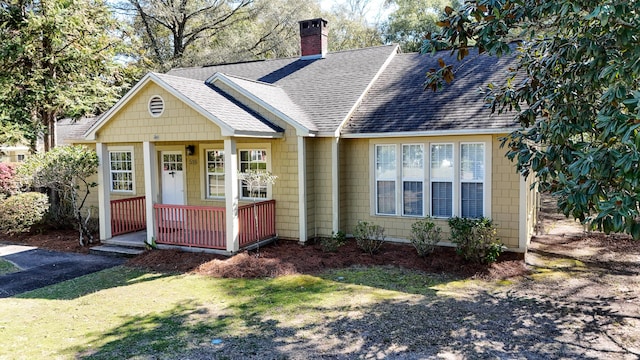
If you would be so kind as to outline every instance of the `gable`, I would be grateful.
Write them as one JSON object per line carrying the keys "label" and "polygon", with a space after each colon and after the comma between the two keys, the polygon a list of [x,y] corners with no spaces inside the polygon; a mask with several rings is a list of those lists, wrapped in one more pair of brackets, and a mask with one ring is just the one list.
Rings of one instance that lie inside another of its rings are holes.
{"label": "gable", "polygon": [[[113,115],[107,123],[96,132],[97,138],[100,142],[172,141],[193,140],[218,140],[223,138],[220,127],[213,123],[184,102],[163,88],[153,82],[149,82],[132,97]],[[149,111],[149,101],[153,96],[158,96],[164,100],[164,110],[160,116],[154,117]]]}
{"label": "gable", "polygon": [[[131,122],[148,121],[152,118],[171,118],[170,124],[174,126],[184,125],[185,109],[192,110],[219,128],[222,136],[240,136],[274,138],[282,137],[283,130],[268,121],[253,111],[217,89],[213,88],[201,81],[160,74],[148,73],[124,96],[93,125],[85,134],[86,140],[95,140],[99,132],[126,108],[133,113],[125,115]],[[175,101],[169,103],[171,110],[166,114],[160,108],[164,105],[158,104],[152,104],[150,100],[153,95],[146,94],[146,100],[140,100],[130,106],[133,99],[138,97],[139,93],[143,92],[150,86],[156,86],[156,92],[168,95]],[[148,125],[135,123],[143,133],[149,132]],[[178,134],[191,132],[193,130],[180,127]],[[178,103],[186,106],[181,113]],[[129,131],[123,130],[118,135],[127,135]],[[158,111],[157,115],[152,114],[153,108]],[[155,126],[153,121],[148,124]],[[159,140],[154,135],[153,140]],[[124,129],[128,126],[119,126]],[[185,138],[178,136],[181,140]]]}

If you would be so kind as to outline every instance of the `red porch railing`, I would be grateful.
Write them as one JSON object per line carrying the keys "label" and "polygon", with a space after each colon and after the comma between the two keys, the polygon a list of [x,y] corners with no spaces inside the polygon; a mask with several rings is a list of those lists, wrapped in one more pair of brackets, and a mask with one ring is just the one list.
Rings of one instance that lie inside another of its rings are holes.
{"label": "red porch railing", "polygon": [[[270,200],[261,202],[255,204],[251,204],[240,206],[238,210],[239,226],[239,242],[241,248],[262,240],[272,237],[276,235],[275,224],[275,200]],[[256,230],[256,217],[259,225]],[[257,215],[254,215],[254,208]]]}
{"label": "red porch railing", "polygon": [[[226,250],[226,209],[222,207],[190,206],[182,205],[154,204],[154,212],[156,223],[156,243],[174,245]],[[259,230],[257,233],[255,227],[254,204],[239,206],[239,226],[240,248],[244,247],[265,239],[275,236],[275,200],[255,203],[255,208],[258,215]]]}
{"label": "red porch railing", "polygon": [[113,236],[139,231],[146,229],[145,196],[141,196],[123,199],[115,200],[110,201],[111,217],[111,232]]}

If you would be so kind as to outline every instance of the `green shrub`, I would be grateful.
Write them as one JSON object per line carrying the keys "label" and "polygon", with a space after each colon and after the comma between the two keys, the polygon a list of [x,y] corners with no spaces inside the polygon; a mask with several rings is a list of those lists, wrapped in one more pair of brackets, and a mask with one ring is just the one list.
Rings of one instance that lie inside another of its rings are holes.
{"label": "green shrub", "polygon": [[417,252],[419,256],[423,257],[433,252],[437,243],[441,241],[441,228],[431,221],[429,217],[422,220],[419,220],[412,224],[412,227],[410,240]]}
{"label": "green shrub", "polygon": [[497,233],[496,229],[491,219],[486,218],[474,219],[454,217],[447,220],[451,229],[451,240],[456,246],[456,252],[466,260],[478,263],[491,263],[496,261],[498,257],[505,249],[496,237]]}
{"label": "green shrub", "polygon": [[369,223],[365,221],[359,221],[354,230],[353,234],[356,240],[357,247],[370,254],[373,254],[377,252],[383,244],[385,240],[384,228],[378,225]]}
{"label": "green shrub", "polygon": [[346,235],[343,231],[339,231],[336,233],[332,232],[331,237],[324,237],[320,239],[320,244],[322,248],[323,252],[336,252],[339,247],[343,246],[346,242]]}
{"label": "green shrub", "polygon": [[25,192],[4,199],[0,199],[0,232],[13,233],[26,232],[30,230],[32,226],[41,222],[46,213],[49,208],[49,201],[47,195],[35,192]]}

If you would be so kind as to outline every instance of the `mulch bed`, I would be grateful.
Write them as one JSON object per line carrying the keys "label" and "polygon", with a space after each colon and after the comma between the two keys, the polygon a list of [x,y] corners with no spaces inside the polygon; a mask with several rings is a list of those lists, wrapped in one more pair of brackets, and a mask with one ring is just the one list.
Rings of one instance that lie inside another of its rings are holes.
{"label": "mulch bed", "polygon": [[[50,250],[65,252],[70,252],[88,254],[90,246],[81,246],[79,243],[79,235],[76,230],[64,229],[53,229],[41,232],[23,233],[9,235],[7,234],[0,234],[0,240],[4,240],[5,242],[37,247]],[[99,245],[99,240],[95,240],[91,246]],[[94,238],[99,239],[97,235]]]}
{"label": "mulch bed", "polygon": [[[335,253],[323,252],[318,244],[302,245],[296,242],[280,240],[276,243],[265,246],[256,251],[243,252],[229,258],[219,255],[171,250],[158,250],[148,251],[128,261],[126,265],[161,272],[188,272],[223,278],[243,278],[274,277],[293,273],[316,274],[328,269],[335,269],[358,266],[386,265],[433,273],[446,273],[466,278],[502,279],[526,274],[527,270],[522,253],[504,253],[496,263],[489,265],[468,263],[455,253],[454,248],[439,247],[430,255],[425,258],[420,258],[410,244],[385,243],[377,254],[370,255],[360,250],[352,239]],[[88,253],[89,247],[79,245],[77,232],[72,230],[53,230],[40,234],[22,234],[2,237],[10,242],[66,252]]]}

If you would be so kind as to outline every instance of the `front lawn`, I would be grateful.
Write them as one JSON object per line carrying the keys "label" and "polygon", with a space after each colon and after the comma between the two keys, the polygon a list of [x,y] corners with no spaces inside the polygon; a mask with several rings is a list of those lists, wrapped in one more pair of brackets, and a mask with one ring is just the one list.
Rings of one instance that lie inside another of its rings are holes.
{"label": "front lawn", "polygon": [[[548,250],[532,261],[538,263],[531,276],[501,280],[475,280],[390,267],[354,267],[323,272],[319,275],[300,274],[264,279],[223,279],[191,274],[159,273],[121,266],[9,298],[0,299],[0,359],[311,359],[392,358],[411,359],[434,358],[589,358],[632,359],[640,356],[640,306],[635,302],[640,294],[637,267],[604,268],[586,258],[556,267],[557,257],[546,258]],[[637,250],[626,253],[637,258]],[[561,238],[564,250],[566,238]]]}
{"label": "front lawn", "polygon": [[[278,353],[291,342],[296,343],[302,339],[317,342],[318,346],[315,350],[333,353],[342,347],[340,333],[332,334],[330,329],[322,336],[315,331],[319,325],[328,324],[353,316],[364,316],[368,307],[389,303],[413,303],[436,295],[430,288],[446,280],[445,276],[427,276],[420,273],[392,268],[358,269],[330,272],[321,277],[306,275],[293,275],[270,279],[217,279],[194,275],[150,273],[126,267],[117,267],[0,301],[0,359],[70,358],[85,357],[95,359],[160,358],[180,358],[188,352],[234,358]],[[393,284],[393,290],[367,286],[368,282]]]}

